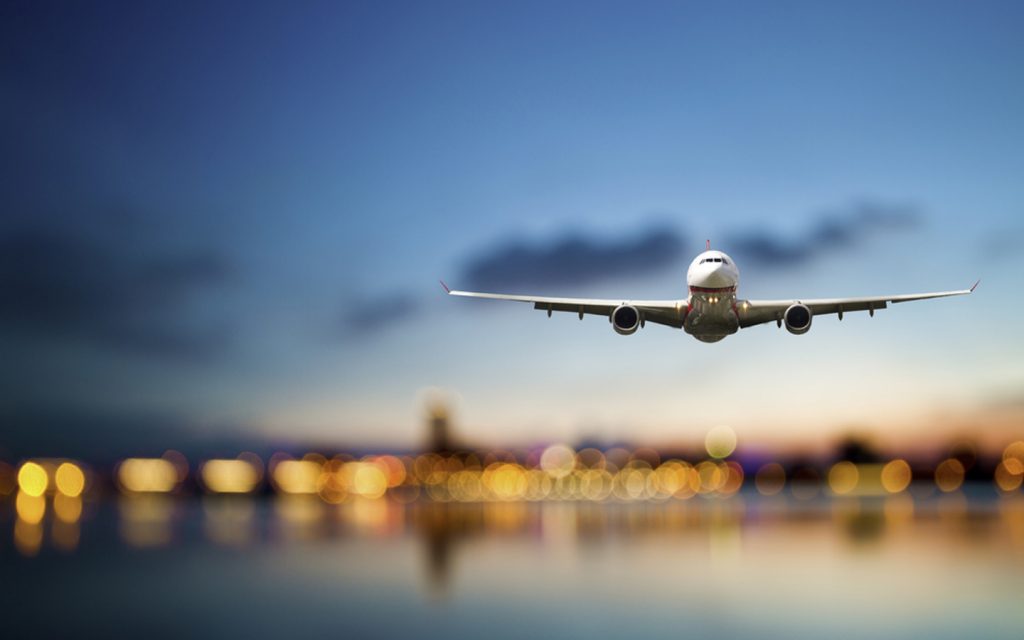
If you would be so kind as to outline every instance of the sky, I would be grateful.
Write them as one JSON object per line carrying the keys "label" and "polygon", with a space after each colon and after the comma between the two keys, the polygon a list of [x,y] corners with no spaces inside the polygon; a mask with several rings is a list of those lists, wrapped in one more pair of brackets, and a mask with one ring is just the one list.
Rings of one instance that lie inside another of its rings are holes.
{"label": "sky", "polygon": [[[181,2],[5,2],[0,10],[0,197],[0,351],[0,454],[137,453],[200,442],[318,442],[357,446],[415,447],[423,442],[425,405],[434,397],[448,398],[459,437],[475,443],[509,446],[582,438],[652,443],[693,442],[719,423],[733,427],[744,444],[800,446],[857,430],[896,446],[956,434],[982,440],[1024,430],[1024,346],[1013,320],[1024,313],[1024,77],[1024,10],[1019,3],[441,2]],[[709,346],[660,325],[618,337],[602,318],[548,317],[524,305],[448,299],[437,283],[511,293],[671,299],[685,297],[685,268],[706,241],[733,256],[741,270],[741,299],[876,295],[965,288],[982,278],[973,297],[899,305],[876,314],[818,318],[804,337],[761,325]]]}

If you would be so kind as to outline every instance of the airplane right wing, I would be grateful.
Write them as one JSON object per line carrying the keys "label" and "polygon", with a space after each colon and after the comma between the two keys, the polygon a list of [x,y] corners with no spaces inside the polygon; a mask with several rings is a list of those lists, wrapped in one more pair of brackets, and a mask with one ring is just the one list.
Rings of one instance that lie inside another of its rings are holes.
{"label": "airplane right wing", "polygon": [[774,321],[781,322],[787,309],[794,304],[801,304],[809,308],[813,315],[838,314],[841,320],[843,312],[854,311],[869,311],[872,315],[875,310],[887,308],[888,304],[936,298],[971,294],[977,286],[978,282],[968,289],[940,292],[887,296],[861,297],[822,299],[755,301],[756,300],[737,301],[737,312],[741,328]]}

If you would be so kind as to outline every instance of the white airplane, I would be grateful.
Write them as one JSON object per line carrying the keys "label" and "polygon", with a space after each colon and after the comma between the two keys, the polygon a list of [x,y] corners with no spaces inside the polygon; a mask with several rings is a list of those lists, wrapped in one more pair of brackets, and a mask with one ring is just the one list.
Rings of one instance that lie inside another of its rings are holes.
{"label": "white airplane", "polygon": [[888,296],[818,299],[770,300],[738,300],[736,295],[740,273],[732,259],[723,252],[711,250],[709,240],[706,250],[693,260],[687,271],[688,297],[680,300],[634,300],[540,297],[452,290],[441,280],[441,285],[449,295],[533,303],[535,309],[547,310],[549,318],[553,311],[576,312],[581,320],[585,314],[607,316],[617,334],[630,335],[651,322],[683,330],[702,342],[717,342],[743,328],[774,321],[780,327],[785,323],[786,329],[797,336],[808,332],[814,315],[836,314],[841,321],[845,312],[867,310],[872,317],[875,310],[886,308],[888,304],[935,298],[971,294],[977,286],[978,282],[968,289],[942,292]]}

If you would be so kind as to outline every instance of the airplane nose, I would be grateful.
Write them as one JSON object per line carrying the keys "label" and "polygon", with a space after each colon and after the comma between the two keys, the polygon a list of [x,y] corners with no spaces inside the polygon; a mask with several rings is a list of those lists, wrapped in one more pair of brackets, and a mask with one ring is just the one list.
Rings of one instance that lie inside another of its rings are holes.
{"label": "airplane nose", "polygon": [[705,278],[706,286],[713,287],[724,287],[729,286],[729,277],[725,265],[716,263],[712,265],[705,272]]}

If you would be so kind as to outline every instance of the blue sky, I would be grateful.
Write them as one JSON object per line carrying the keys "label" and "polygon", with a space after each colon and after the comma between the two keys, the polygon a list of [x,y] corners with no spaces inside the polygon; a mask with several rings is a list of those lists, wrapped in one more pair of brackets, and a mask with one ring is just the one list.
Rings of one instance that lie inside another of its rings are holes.
{"label": "blue sky", "polygon": [[[219,435],[408,446],[421,439],[424,389],[440,388],[455,396],[459,429],[468,440],[510,444],[588,436],[657,442],[694,441],[714,424],[731,424],[746,442],[815,441],[855,428],[899,441],[893,433],[963,432],[983,418],[1019,426],[1024,349],[1011,320],[1022,313],[1024,105],[1020,3],[434,3],[303,3],[297,6],[222,2],[171,4],[7,3],[2,10],[3,236],[2,379],[12,452],[78,446],[138,448]],[[984,279],[975,297],[902,306],[868,317],[822,318],[801,338],[764,326],[708,346],[660,326],[620,338],[599,319],[552,318],[521,306],[446,300],[435,280],[461,287],[482,280],[532,293],[670,298],[684,296],[686,264],[708,238],[739,261],[742,297],[771,298],[895,293],[964,287]],[[530,265],[551,265],[550,278]],[[842,242],[825,242],[838,227]]]}

